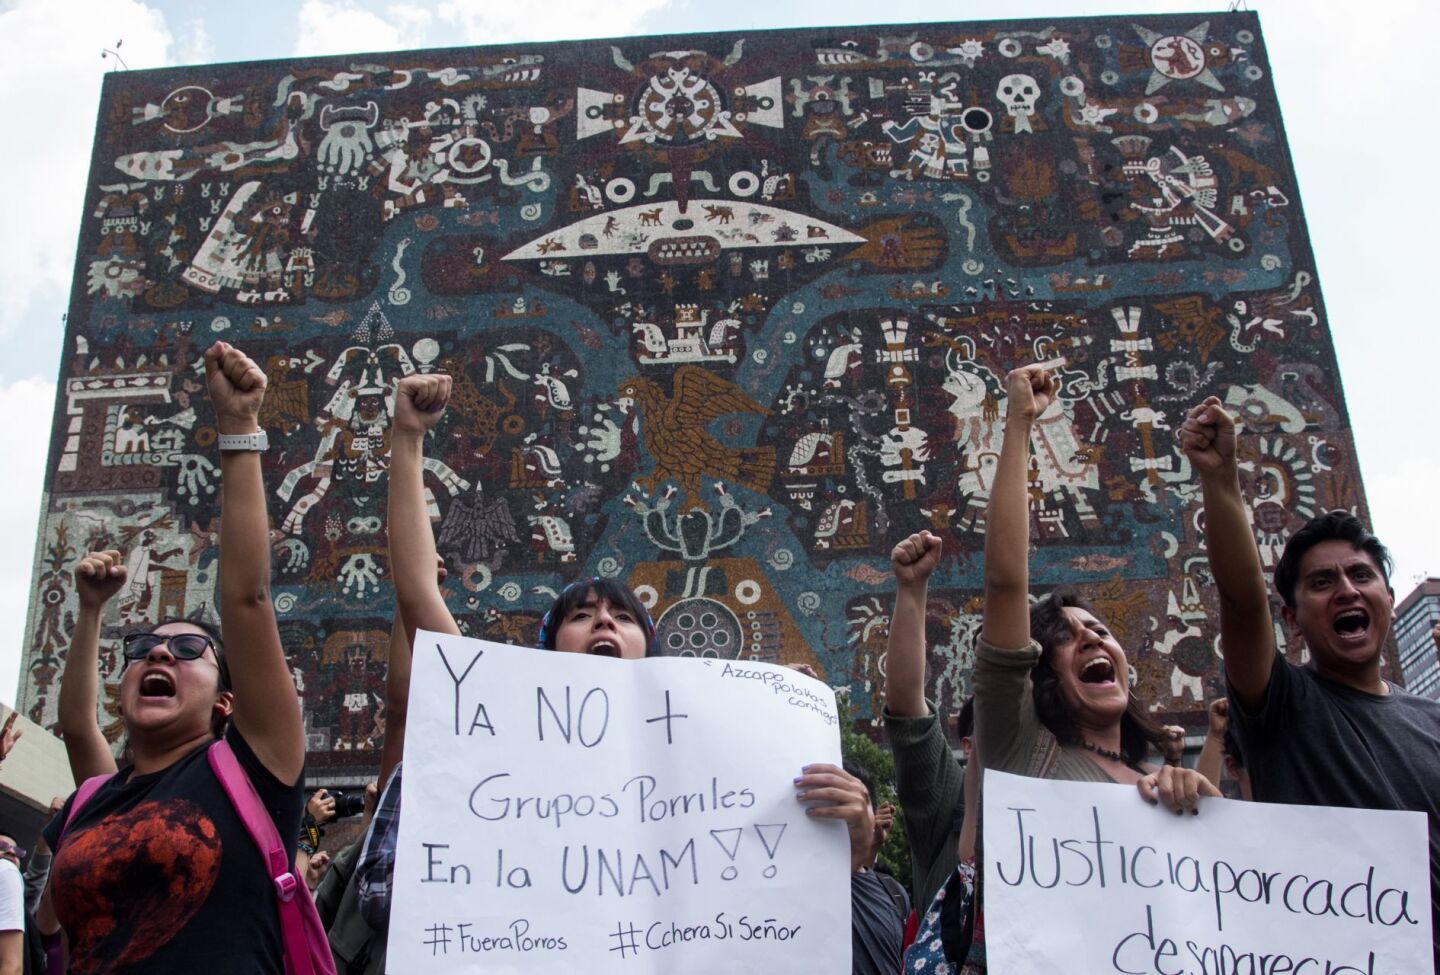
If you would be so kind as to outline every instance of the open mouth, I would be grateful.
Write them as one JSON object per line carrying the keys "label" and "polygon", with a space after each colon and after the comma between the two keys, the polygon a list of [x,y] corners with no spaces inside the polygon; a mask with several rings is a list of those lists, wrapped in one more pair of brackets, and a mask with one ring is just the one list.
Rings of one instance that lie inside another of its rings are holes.
{"label": "open mouth", "polygon": [[616,658],[620,658],[620,649],[617,645],[607,640],[602,640],[591,644],[587,650],[588,654],[594,656],[600,656]]}
{"label": "open mouth", "polygon": [[1334,618],[1333,625],[1335,632],[1344,639],[1351,640],[1363,639],[1368,632],[1370,620],[1369,614],[1362,609],[1354,609],[1342,612]]}
{"label": "open mouth", "polygon": [[146,673],[141,679],[139,691],[141,697],[154,698],[172,698],[176,695],[174,682],[170,675],[162,671],[153,670]]}
{"label": "open mouth", "polygon": [[1079,673],[1079,678],[1082,683],[1093,684],[1113,684],[1115,680],[1115,669],[1112,661],[1107,656],[1097,656],[1088,661],[1081,669]]}

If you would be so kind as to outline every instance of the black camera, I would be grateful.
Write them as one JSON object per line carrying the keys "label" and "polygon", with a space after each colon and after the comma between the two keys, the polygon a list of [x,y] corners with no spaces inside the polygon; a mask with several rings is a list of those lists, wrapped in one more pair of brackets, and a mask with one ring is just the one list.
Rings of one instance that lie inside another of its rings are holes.
{"label": "black camera", "polygon": [[341,819],[360,814],[364,811],[365,803],[364,791],[354,792],[331,791],[330,795],[335,804],[335,819]]}

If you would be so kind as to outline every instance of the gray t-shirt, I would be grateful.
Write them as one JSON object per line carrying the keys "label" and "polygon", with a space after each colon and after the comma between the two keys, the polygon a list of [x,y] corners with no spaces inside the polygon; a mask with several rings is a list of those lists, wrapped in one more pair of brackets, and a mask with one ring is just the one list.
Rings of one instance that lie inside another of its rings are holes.
{"label": "gray t-shirt", "polygon": [[904,911],[896,902],[891,890],[874,870],[852,872],[852,975],[893,975],[900,972],[905,921],[909,911],[908,899],[900,885],[892,881],[893,888],[904,902]]}
{"label": "gray t-shirt", "polygon": [[1231,692],[1231,720],[1257,801],[1359,808],[1420,811],[1428,815],[1432,902],[1440,906],[1440,703],[1391,687],[1390,695],[1373,695],[1327,679],[1310,668],[1294,666],[1277,653],[1262,708],[1256,713],[1246,712]]}

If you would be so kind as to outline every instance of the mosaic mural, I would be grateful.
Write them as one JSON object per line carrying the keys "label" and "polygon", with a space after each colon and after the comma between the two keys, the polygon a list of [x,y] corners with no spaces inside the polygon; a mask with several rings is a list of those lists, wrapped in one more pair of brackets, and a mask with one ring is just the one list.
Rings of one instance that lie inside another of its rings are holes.
{"label": "mosaic mural", "polygon": [[1172,437],[1184,409],[1215,391],[1245,418],[1245,485],[1266,564],[1301,518],[1328,506],[1364,506],[1332,349],[1257,17],[1230,14],[759,32],[370,55],[110,74],[103,93],[67,335],[31,612],[23,710],[51,722],[76,603],[68,570],[85,550],[111,544],[127,551],[131,581],[107,621],[102,663],[113,691],[123,627],[214,605],[218,465],[198,354],[217,337],[238,344],[266,366],[272,387],[264,411],[278,609],[317,767],[370,766],[381,728],[385,642],[393,603],[383,536],[392,387],[403,374],[445,369],[456,378],[455,404],[428,446],[427,483],[453,610],[471,635],[527,642],[554,591],[583,573],[622,577],[653,607],[665,652],[810,662],[865,715],[876,714],[891,593],[888,549],[922,527],[944,536],[947,556],[931,587],[932,694],[948,707],[964,692],[978,610],[984,510],[1002,433],[1005,371],[1028,361],[1061,359],[1063,409],[1038,424],[1032,473],[1035,585],[1084,584],[1129,646],[1144,694],[1193,726],[1220,678],[1196,480]]}

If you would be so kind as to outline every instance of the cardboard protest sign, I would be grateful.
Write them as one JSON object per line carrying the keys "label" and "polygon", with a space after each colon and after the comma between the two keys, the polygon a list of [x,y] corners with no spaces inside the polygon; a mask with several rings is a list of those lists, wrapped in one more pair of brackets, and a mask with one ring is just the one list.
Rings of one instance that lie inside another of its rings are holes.
{"label": "cardboard protest sign", "polygon": [[844,823],[809,819],[792,782],[806,764],[840,762],[837,703],[831,689],[792,670],[758,662],[669,658],[628,661],[540,651],[420,631],[415,644],[387,968],[391,972],[642,973],[836,972],[850,970],[849,844]]}
{"label": "cardboard protest sign", "polygon": [[1432,970],[1429,860],[1426,817],[1420,813],[1204,800],[1196,817],[1145,804],[1130,786],[1050,781],[987,771],[984,781],[985,924],[989,968],[996,972],[1144,975],[1411,975]]}

